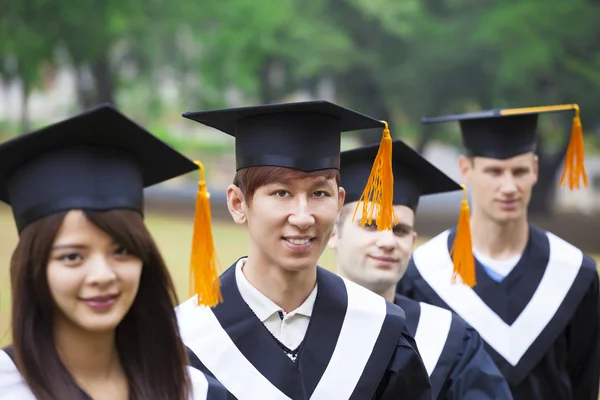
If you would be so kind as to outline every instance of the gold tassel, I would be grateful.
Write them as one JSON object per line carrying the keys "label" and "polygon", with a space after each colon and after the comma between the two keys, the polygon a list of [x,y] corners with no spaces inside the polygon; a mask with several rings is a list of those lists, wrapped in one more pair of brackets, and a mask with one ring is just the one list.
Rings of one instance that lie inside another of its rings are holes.
{"label": "gold tassel", "polygon": [[569,143],[565,158],[563,171],[559,186],[563,186],[568,184],[570,191],[575,188],[580,189],[580,180],[583,180],[584,187],[588,188],[588,181],[584,163],[584,147],[582,125],[580,119],[580,110],[577,104],[573,105],[575,111],[575,115],[572,122],[572,129]]}
{"label": "gold tassel", "polygon": [[392,230],[399,220],[393,207],[394,190],[394,180],[392,168],[392,140],[387,122],[383,121],[384,126],[383,135],[379,147],[368,181],[354,212],[353,221],[360,206],[362,207],[361,226],[365,226],[367,222],[371,225],[373,218],[373,213],[377,213],[376,223],[378,230]]}
{"label": "gold tassel", "polygon": [[463,198],[457,228],[455,239],[450,253],[452,257],[454,266],[452,282],[456,283],[459,276],[464,284],[473,287],[476,283],[475,262],[472,250],[472,241],[470,229],[470,212],[467,197],[467,190],[465,185],[461,185],[463,192]]}
{"label": "gold tassel", "polygon": [[219,279],[220,265],[214,245],[211,222],[210,202],[209,201],[210,195],[207,191],[203,164],[198,161],[193,161],[200,168],[200,180],[198,184],[198,190],[196,198],[194,224],[190,265],[190,296],[198,295],[198,305],[202,305],[213,307],[222,301],[222,296],[220,290],[220,283]]}

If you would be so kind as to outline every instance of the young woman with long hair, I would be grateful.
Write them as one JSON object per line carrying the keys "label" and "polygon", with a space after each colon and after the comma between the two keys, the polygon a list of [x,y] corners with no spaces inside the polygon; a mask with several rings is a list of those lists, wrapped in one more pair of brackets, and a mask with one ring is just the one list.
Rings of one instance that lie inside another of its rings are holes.
{"label": "young woman with long hair", "polygon": [[195,170],[195,164],[150,134],[110,106],[102,106],[95,109],[0,145],[0,200],[11,205],[19,235],[19,242],[12,257],[10,270],[12,291],[12,344],[0,352],[0,399],[31,399],[55,400],[72,399],[142,399],[155,400],[220,399],[226,393],[217,381],[188,366],[185,346],[181,342],[174,308],[178,303],[173,283],[159,251],[143,220],[143,188]]}

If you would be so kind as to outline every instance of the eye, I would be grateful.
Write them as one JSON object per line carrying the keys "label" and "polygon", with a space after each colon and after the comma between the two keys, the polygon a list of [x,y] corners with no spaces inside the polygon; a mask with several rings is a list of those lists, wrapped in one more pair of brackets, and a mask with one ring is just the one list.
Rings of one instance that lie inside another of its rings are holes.
{"label": "eye", "polygon": [[331,195],[328,192],[324,191],[317,191],[313,193],[313,197],[320,198],[328,197]]}
{"label": "eye", "polygon": [[128,249],[122,246],[120,246],[116,249],[115,253],[119,255],[131,255],[131,254]]}
{"label": "eye", "polygon": [[514,170],[514,175],[518,177],[527,175],[529,171],[526,169],[519,169],[515,171]]}
{"label": "eye", "polygon": [[393,233],[398,236],[405,236],[411,233],[411,231],[409,228],[405,227],[394,227],[393,229]]}
{"label": "eye", "polygon": [[289,192],[285,190],[278,190],[274,192],[271,194],[277,197],[283,198],[288,196],[289,194]]}
{"label": "eye", "polygon": [[66,253],[68,254],[63,254],[58,257],[58,260],[66,264],[75,264],[82,261],[83,257],[80,254],[76,253]]}
{"label": "eye", "polygon": [[377,226],[375,222],[373,221],[372,223],[366,222],[363,228],[370,231],[373,230],[377,230]]}
{"label": "eye", "polygon": [[500,176],[502,174],[502,170],[498,169],[493,169],[491,168],[487,170],[487,173],[493,176]]}

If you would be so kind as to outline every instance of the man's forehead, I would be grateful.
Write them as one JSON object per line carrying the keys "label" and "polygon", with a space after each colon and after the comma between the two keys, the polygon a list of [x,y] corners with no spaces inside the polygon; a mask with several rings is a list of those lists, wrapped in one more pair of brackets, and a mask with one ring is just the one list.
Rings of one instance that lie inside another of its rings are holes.
{"label": "man's forehead", "polygon": [[284,176],[280,177],[277,177],[267,184],[282,184],[286,185],[309,186],[316,186],[335,185],[335,177],[319,176]]}
{"label": "man's forehead", "polygon": [[[406,206],[402,205],[393,205],[394,209],[399,218],[400,224],[408,225],[412,226],[413,225],[415,213],[412,209]],[[362,216],[362,206],[363,202],[356,201],[343,204],[346,215],[352,216],[358,204],[359,206],[356,212],[356,221]],[[374,219],[377,215],[376,209],[373,213]]]}
{"label": "man's forehead", "polygon": [[535,159],[535,153],[531,152],[523,154],[517,156],[505,159],[501,159],[484,157],[472,157],[473,163],[476,167],[488,168],[489,167],[499,167],[503,168],[519,166],[527,166],[532,164]]}

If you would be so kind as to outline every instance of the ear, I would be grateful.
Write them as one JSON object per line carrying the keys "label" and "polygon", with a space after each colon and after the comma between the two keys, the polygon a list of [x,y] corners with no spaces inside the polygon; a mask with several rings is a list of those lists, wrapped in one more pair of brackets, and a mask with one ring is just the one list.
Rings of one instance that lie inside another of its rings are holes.
{"label": "ear", "polygon": [[236,224],[243,224],[247,222],[247,218],[246,213],[247,208],[244,196],[241,190],[238,186],[232,184],[228,186],[226,194],[227,194],[227,206],[230,213],[233,219]]}
{"label": "ear", "polygon": [[340,186],[338,189],[339,194],[338,195],[338,213],[340,212],[344,205],[346,192],[344,188]]}
{"label": "ear", "polygon": [[416,231],[413,231],[412,236],[412,242],[411,249],[414,250],[415,248],[418,237],[418,235]]}
{"label": "ear", "polygon": [[337,233],[338,227],[338,223],[336,222],[331,236],[328,242],[328,243],[327,247],[332,250],[337,250],[338,238],[338,231]]}
{"label": "ear", "polygon": [[460,155],[458,160],[458,164],[459,170],[461,177],[461,181],[466,184],[469,184],[469,173],[472,169],[474,160],[467,157],[463,155]]}
{"label": "ear", "polygon": [[533,157],[533,166],[534,180],[534,184],[537,183],[538,179],[539,163],[539,159],[538,155],[534,154]]}

